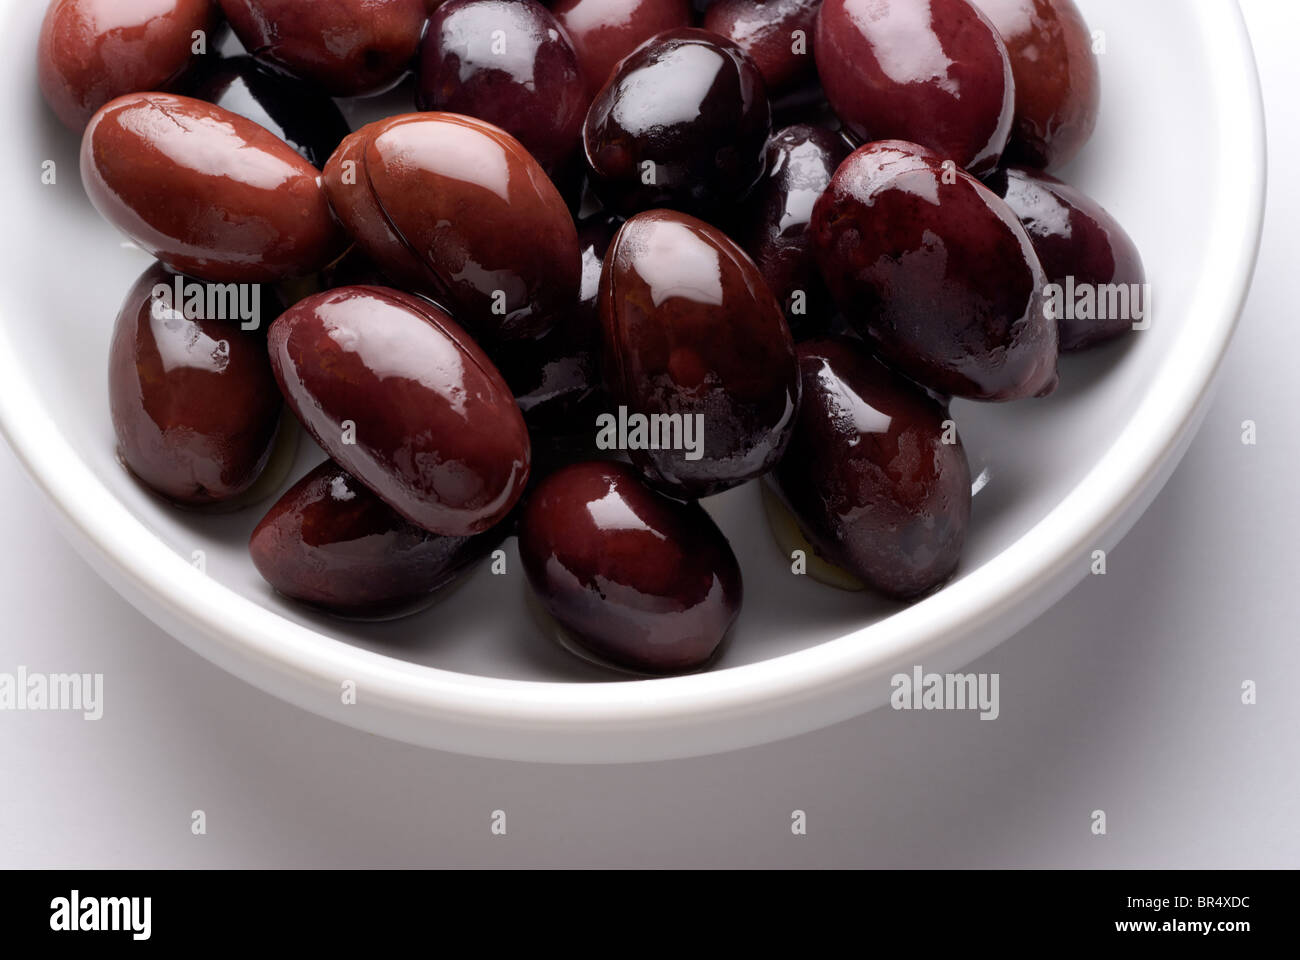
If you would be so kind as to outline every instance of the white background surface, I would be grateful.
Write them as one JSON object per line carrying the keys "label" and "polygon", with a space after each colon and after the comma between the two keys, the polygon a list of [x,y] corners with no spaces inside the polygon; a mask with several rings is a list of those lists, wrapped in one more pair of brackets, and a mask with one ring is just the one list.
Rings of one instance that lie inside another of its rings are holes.
{"label": "white background surface", "polygon": [[[106,716],[94,723],[73,714],[0,712],[0,867],[308,866],[1300,866],[1300,619],[1298,382],[1294,298],[1288,288],[1300,259],[1294,228],[1300,208],[1292,165],[1300,144],[1292,39],[1300,28],[1300,6],[1285,0],[1243,0],[1264,82],[1270,137],[1270,200],[1257,281],[1206,425],[1164,493],[1110,558],[1108,575],[1090,578],[1048,615],[968,669],[1001,674],[1001,717],[989,723],[970,714],[877,712],[816,734],[728,755],[635,767],[552,767],[477,760],[390,743],[298,711],[232,679],[173,642],[113,594],[59,539],[42,503],[6,448],[0,448],[0,496],[6,521],[0,555],[0,671],[103,672]],[[494,809],[507,811],[508,834],[495,837],[489,830]],[[1108,835],[1091,835],[1090,812],[1106,810]],[[807,811],[808,835],[791,835],[790,813]],[[206,811],[208,835],[191,835],[191,812]],[[1258,445],[1240,443],[1245,418],[1258,424]],[[1258,684],[1258,704],[1240,703],[1244,680]]]}

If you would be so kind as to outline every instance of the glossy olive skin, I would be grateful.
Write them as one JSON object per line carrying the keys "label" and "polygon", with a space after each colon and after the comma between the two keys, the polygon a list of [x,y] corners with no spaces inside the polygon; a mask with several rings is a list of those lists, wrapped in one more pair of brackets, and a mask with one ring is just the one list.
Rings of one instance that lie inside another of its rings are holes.
{"label": "glossy olive skin", "polygon": [[850,149],[841,137],[830,130],[805,124],[787,127],[774,133],[766,148],[766,173],[748,201],[749,211],[742,236],[743,245],[761,271],[771,292],[782,306],[792,329],[801,329],[822,322],[831,309],[830,297],[818,270],[810,232],[812,209]]}
{"label": "glossy olive skin", "polygon": [[1006,152],[1007,161],[1052,171],[1065,165],[1078,154],[1095,129],[1100,101],[1099,64],[1093,51],[1091,33],[1073,0],[978,0],[980,7],[999,32],[1007,47],[1015,81],[1015,116],[1012,136]]}
{"label": "glossy olive skin", "polygon": [[474,118],[436,112],[401,115],[365,126],[346,139],[325,167],[324,183],[331,205],[360,247],[396,285],[426,295],[453,310],[458,321],[484,343],[536,338],[551,328],[560,312],[569,309],[579,296],[581,261],[575,224],[562,197],[542,169],[517,140],[495,126]]}
{"label": "glossy olive skin", "polygon": [[630,450],[631,458],[652,485],[683,500],[706,496],[734,487],[767,471],[782,456],[800,396],[792,337],[780,309],[757,268],[740,248],[715,227],[675,211],[658,210],[640,214],[622,226],[605,258],[600,295],[603,371],[614,404],[626,406],[629,414],[701,416],[703,425],[703,455],[692,460],[683,449]]}
{"label": "glossy olive skin", "polygon": [[656,207],[666,207],[703,216],[736,203],[762,175],[763,151],[770,129],[770,110],[760,73],[750,58],[734,43],[703,30],[687,28],[660,35],[623,60],[590,108],[583,129],[584,147],[593,189],[611,210],[626,215]]}
{"label": "glossy olive skin", "polygon": [[248,52],[319,87],[334,97],[351,97],[378,93],[395,84],[408,69],[416,54],[428,14],[425,0],[218,0],[231,26]]}
{"label": "glossy olive skin", "polygon": [[470,115],[494,124],[518,139],[548,172],[554,170],[577,150],[589,97],[576,52],[550,12],[534,0],[449,0],[433,14],[420,53],[418,108]]}
{"label": "glossy olive skin", "polygon": [[87,127],[81,147],[81,176],[88,195],[101,214],[144,249],[176,270],[207,281],[251,283],[269,282],[317,271],[343,251],[346,242],[334,219],[320,185],[319,172],[278,137],[253,122],[212,104],[171,94],[143,93],[117,98],[98,112]]}
{"label": "glossy olive skin", "polygon": [[647,673],[666,674],[700,668],[712,658],[741,608],[743,591],[739,565],[725,537],[699,504],[683,504],[658,495],[645,486],[630,466],[610,462],[583,462],[559,470],[541,482],[525,504],[519,530],[519,550],[526,574],[541,603],[585,648],[617,665]]}
{"label": "glossy olive skin", "polygon": [[[266,356],[263,330],[242,331],[239,321],[186,316],[184,299],[178,303],[173,293],[176,275],[158,263],[144,272],[127,295],[117,319],[109,354],[109,406],[122,460],[143,483],[167,499],[183,505],[200,506],[230,500],[250,488],[266,466],[280,422],[283,403]],[[266,317],[274,316],[279,307],[265,287],[258,310]],[[167,287],[167,297],[154,298],[157,287]]]}
{"label": "glossy olive skin", "polygon": [[688,0],[559,0],[552,4],[552,12],[571,40],[587,81],[589,98],[594,98],[604,86],[618,63],[644,42],[665,31],[692,25],[692,16]]}
{"label": "glossy olive skin", "polygon": [[[732,40],[748,53],[761,71],[770,94],[784,92],[808,77],[816,69],[812,49],[817,14],[822,0],[718,0],[708,9],[703,22],[704,28]],[[802,31],[802,37],[796,37],[796,31]]]}
{"label": "glossy olive skin", "polygon": [[415,611],[430,595],[466,574],[500,539],[493,531],[472,537],[441,536],[413,526],[338,465],[327,459],[290,488],[273,506],[253,531],[249,545],[251,557],[260,574],[281,594],[337,615],[355,618],[387,618]]}
{"label": "glossy olive skin", "polygon": [[[1090,286],[1095,289],[1109,285],[1143,285],[1147,281],[1140,253],[1121,225],[1096,202],[1078,190],[1047,174],[1023,168],[1000,170],[988,179],[988,186],[1005,201],[1025,227],[1042,266],[1047,282],[1065,288],[1071,276],[1075,290]],[[1066,310],[1057,317],[1060,347],[1064,351],[1078,351],[1130,332],[1136,316],[1084,319]]]}
{"label": "glossy olive skin", "polygon": [[913,599],[950,579],[960,559],[971,510],[971,475],[965,452],[953,429],[944,443],[947,406],[871,357],[862,343],[847,338],[828,338],[806,342],[798,347],[804,398],[787,454],[771,476],[777,491],[818,553],[880,592],[899,599]]}
{"label": "glossy olive skin", "polygon": [[49,107],[69,129],[80,134],[96,111],[109,101],[126,94],[170,89],[182,82],[202,58],[194,54],[194,31],[204,31],[207,50],[214,50],[222,21],[215,0],[53,0],[48,6],[38,42],[38,80]]}
{"label": "glossy olive skin", "polygon": [[509,389],[486,355],[444,311],[416,297],[386,287],[343,287],[306,298],[275,320],[267,336],[271,365],[290,408],[328,454],[410,522],[433,533],[465,537],[488,529],[508,513],[522,492],[529,473],[530,449],[526,427]]}
{"label": "glossy olive skin", "polygon": [[1057,330],[1044,313],[1044,276],[1028,235],[1008,205],[971,176],[915,144],[887,140],[857,149],[840,167],[813,210],[812,237],[819,267],[836,301],[851,326],[874,344],[882,359],[916,381],[940,393],[980,400],[1001,401],[1044,395],[1056,387]]}
{"label": "glossy olive skin", "polygon": [[315,168],[321,168],[341,142],[350,132],[350,127],[335,102],[310,84],[269,68],[252,57],[240,56],[219,61],[202,71],[192,91],[196,98],[212,103],[261,125],[284,140]]}
{"label": "glossy olive skin", "polygon": [[1014,114],[1014,83],[1006,49],[992,24],[967,0],[931,0],[924,4],[911,0],[825,0],[819,13],[814,49],[819,76],[828,98],[849,134],[859,142],[899,138],[924,145],[977,176],[994,170],[1009,138]]}

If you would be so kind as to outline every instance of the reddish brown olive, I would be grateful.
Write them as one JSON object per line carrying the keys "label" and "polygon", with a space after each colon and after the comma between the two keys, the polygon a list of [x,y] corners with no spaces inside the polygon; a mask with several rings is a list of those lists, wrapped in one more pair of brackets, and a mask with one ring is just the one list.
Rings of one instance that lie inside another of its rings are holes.
{"label": "reddish brown olive", "polygon": [[724,535],[699,505],[676,502],[647,489],[632,468],[620,463],[586,462],[560,469],[541,482],[525,504],[519,531],[520,554],[529,583],[548,612],[585,648],[616,665],[648,673],[667,674],[700,668],[714,656],[740,609],[743,593],[739,565]]}
{"label": "reddish brown olive", "polygon": [[765,173],[749,200],[742,236],[744,247],[753,258],[794,331],[824,326],[831,310],[830,297],[818,271],[810,231],[813,207],[850,151],[842,138],[832,131],[809,125],[794,125],[776,132],[767,144]]}
{"label": "reddish brown olive", "polygon": [[623,60],[593,102],[583,128],[584,148],[593,190],[610,209],[625,216],[654,207],[666,207],[704,216],[726,211],[745,195],[762,174],[763,149],[770,131],[770,109],[760,72],[746,53],[731,41],[704,30],[686,28],[659,35]]}
{"label": "reddish brown olive", "polygon": [[362,286],[338,288],[302,300],[276,320],[267,335],[272,367],[290,408],[328,454],[406,519],[431,532],[463,537],[484,531],[502,519],[518,500],[529,475],[530,451],[527,429],[506,383],[484,353],[446,313],[426,300],[388,288]]}
{"label": "reddish brown olive", "polygon": [[201,58],[201,53],[215,50],[222,21],[215,0],[52,0],[47,8],[38,43],[38,80],[48,105],[68,128],[80,135],[95,112],[111,100],[130,93],[167,90],[182,82]]}
{"label": "reddish brown olive", "polygon": [[718,0],[708,8],[703,21],[704,28],[732,40],[749,54],[760,70],[770,94],[783,93],[814,72],[815,66],[812,45],[816,20],[822,0]]}
{"label": "reddish brown olive", "polygon": [[1090,31],[1073,0],[978,0],[978,5],[999,32],[1007,48],[1014,77],[1015,93],[1015,119],[1006,159],[1049,171],[1062,167],[1077,155],[1095,129],[1100,99],[1099,69]]}
{"label": "reddish brown olive", "polygon": [[116,98],[98,112],[87,127],[81,149],[81,176],[89,197],[101,214],[149,253],[182,273],[215,282],[262,283],[315,272],[343,252],[346,244],[321,189],[319,172],[283,141],[256,123],[209,103],[171,94],[145,93]]}
{"label": "reddish brown olive", "polygon": [[987,18],[968,0],[824,0],[819,14],[814,49],[819,74],[825,94],[849,133],[859,142],[899,138],[924,145],[978,176],[994,170],[1006,145],[1014,116],[1014,81],[1005,45]]}
{"label": "reddish brown olive", "polygon": [[1059,329],[1060,348],[1064,351],[1080,350],[1128,333],[1135,323],[1148,322],[1150,306],[1144,267],[1139,251],[1121,225],[1093,199],[1051,176],[1021,167],[999,171],[988,179],[988,186],[1004,200],[1026,228],[1043,269],[1048,286],[1043,293]]}
{"label": "reddish brown olive", "polygon": [[445,304],[475,337],[487,343],[536,338],[551,328],[560,312],[570,309],[579,295],[581,264],[576,228],[564,200],[540,166],[513,137],[491,124],[470,117],[434,112],[402,115],[371,124],[349,136],[325,167],[324,184],[332,206],[359,245],[394,283]]}
{"label": "reddish brown olive", "polygon": [[770,479],[818,554],[880,592],[901,599],[910,599],[936,588],[951,577],[959,561],[971,510],[971,477],[965,453],[945,405],[920,388],[898,376],[867,353],[862,343],[846,338],[830,338],[805,342],[798,348],[804,398],[789,449]]}
{"label": "reddish brown olive", "polygon": [[253,531],[249,545],[251,557],[260,574],[282,595],[340,616],[370,619],[391,618],[416,611],[436,593],[464,576],[501,539],[493,531],[468,538],[432,534],[408,522],[342,468],[328,459],[301,479],[275,503]]}
{"label": "reddish brown olive", "polygon": [[684,214],[659,209],[641,214],[624,223],[605,257],[600,294],[603,370],[617,412],[602,427],[602,437],[619,439],[614,449],[626,449],[651,484],[675,496],[690,498],[712,495],[763,474],[780,458],[789,436],[799,397],[799,383],[792,338],[781,311],[752,260],[720,230]]}
{"label": "reddish brown olive", "polygon": [[115,325],[109,356],[109,403],[120,456],[127,466],[145,485],[174,502],[196,506],[227,501],[247,491],[264,471],[281,421],[282,401],[266,356],[264,330],[240,329],[275,315],[280,307],[268,289],[220,290],[156,264],[143,273],[126,297]]}
{"label": "reddish brown olive", "polygon": [[688,0],[560,0],[552,4],[552,12],[571,40],[586,78],[589,100],[603,88],[617,64],[644,42],[665,31],[691,25],[692,18]]}
{"label": "reddish brown olive", "polygon": [[350,97],[378,93],[397,82],[408,69],[415,56],[428,15],[425,0],[220,0],[223,12],[246,49],[255,56],[316,85],[335,97]]}
{"label": "reddish brown olive", "polygon": [[1007,204],[971,176],[915,144],[887,140],[857,149],[839,168],[813,210],[812,237],[820,270],[848,323],[874,344],[882,359],[919,383],[944,394],[982,400],[1002,401],[1045,395],[1057,385],[1057,329],[1046,317],[1043,297],[1044,277],[1029,236]]}
{"label": "reddish brown olive", "polygon": [[449,0],[433,14],[420,53],[418,104],[421,109],[469,115],[494,124],[514,136],[547,171],[554,171],[575,152],[590,99],[576,53],[552,13],[535,0]]}

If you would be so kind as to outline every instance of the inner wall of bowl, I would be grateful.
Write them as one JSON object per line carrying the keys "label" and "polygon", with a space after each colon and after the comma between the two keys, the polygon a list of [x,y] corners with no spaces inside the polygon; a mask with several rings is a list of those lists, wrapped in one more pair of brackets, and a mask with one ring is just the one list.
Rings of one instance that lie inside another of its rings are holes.
{"label": "inner wall of bowl", "polygon": [[[44,3],[9,4],[0,89],[11,130],[10,168],[0,184],[10,217],[0,269],[0,321],[44,395],[47,413],[95,475],[141,522],[140,536],[156,536],[188,564],[201,551],[208,576],[290,620],[367,649],[452,671],[508,679],[585,681],[618,680],[561,650],[534,624],[525,602],[525,582],[512,538],[505,544],[507,573],[494,576],[485,565],[444,601],[406,620],[379,624],[343,623],[297,607],[274,594],[255,572],[246,552],[247,537],[273,498],[237,514],[212,516],[175,511],[138,486],[117,463],[107,403],[106,362],[111,331],[121,299],[151,260],[97,216],[80,187],[77,140],[56,122],[42,103],[35,81],[35,44]],[[1206,80],[1187,66],[1187,51],[1201,48],[1194,18],[1170,17],[1168,6],[1113,0],[1079,0],[1091,27],[1104,37],[1102,113],[1094,139],[1063,178],[1097,198],[1124,223],[1143,253],[1156,309],[1151,329],[1094,353],[1063,359],[1059,392],[1047,400],[997,406],[958,402],[953,409],[976,476],[987,471],[987,482],[977,494],[962,574],[988,561],[1032,527],[1071,490],[1129,422],[1150,377],[1180,331],[1193,280],[1180,265],[1200,262],[1207,213],[1197,194],[1215,181],[1207,156]],[[890,615],[897,607],[866,594],[843,593],[794,574],[769,535],[755,484],[705,501],[741,560],[747,597],[736,628],[715,669],[755,662],[843,636]],[[354,122],[409,108],[400,90],[392,99],[348,109]],[[304,438],[290,483],[324,457]],[[57,184],[41,184],[42,163],[56,163]]]}

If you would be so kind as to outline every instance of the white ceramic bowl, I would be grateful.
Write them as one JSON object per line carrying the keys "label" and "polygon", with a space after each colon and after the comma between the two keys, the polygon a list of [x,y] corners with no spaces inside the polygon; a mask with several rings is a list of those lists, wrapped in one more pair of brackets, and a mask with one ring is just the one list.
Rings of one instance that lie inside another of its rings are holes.
{"label": "white ceramic bowl", "polygon": [[[768,535],[753,484],[707,503],[743,561],[747,602],[721,662],[708,674],[643,681],[612,680],[541,638],[524,607],[525,586],[512,545],[505,577],[481,570],[447,601],[407,621],[375,625],[342,624],[302,611],[274,595],[251,568],[244,544],[263,508],[224,518],[178,513],[140,490],[117,465],[106,400],[106,359],[111,327],[121,298],[150,261],[95,215],[79,184],[76,143],[46,112],[35,85],[34,49],[43,2],[0,0],[0,101],[10,128],[0,208],[9,212],[0,269],[0,425],[81,554],[130,601],[184,644],[237,676],[306,709],[384,736],[459,752],[539,761],[637,761],[708,753],[770,741],[845,719],[885,703],[898,670],[956,669],[1022,628],[1087,574],[1092,550],[1113,548],[1170,475],[1199,422],[1251,279],[1265,199],[1263,111],[1248,36],[1233,0],[1079,0],[1093,28],[1105,33],[1102,113],[1096,136],[1065,177],[1100,200],[1127,226],[1144,255],[1156,307],[1152,328],[1118,345],[1063,362],[1061,390],[1049,400],[1005,406],[956,405],[955,412],[976,473],[987,470],[958,580],[909,609],[894,607],[793,576]],[[321,459],[315,449],[301,451],[296,476]],[[57,184],[41,184],[42,162],[56,163]],[[357,684],[357,703],[343,703],[344,682]],[[204,551],[206,574],[190,564],[195,551]]]}

